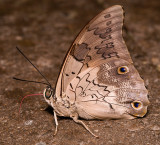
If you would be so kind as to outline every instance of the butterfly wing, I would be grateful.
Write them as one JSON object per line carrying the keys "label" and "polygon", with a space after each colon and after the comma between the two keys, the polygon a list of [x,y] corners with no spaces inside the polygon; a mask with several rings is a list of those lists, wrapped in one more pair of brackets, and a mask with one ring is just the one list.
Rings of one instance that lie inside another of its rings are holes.
{"label": "butterfly wing", "polygon": [[79,34],[70,49],[66,57],[60,72],[58,80],[56,86],[56,96],[61,96],[62,92],[66,92],[66,89],[69,84],[73,78],[75,78],[80,72],[84,71],[90,67],[94,67],[112,59],[117,58],[121,58],[126,60],[131,63],[132,63],[130,56],[124,41],[122,37],[123,15],[123,10],[121,6],[117,5],[103,11],[90,21],[83,29]]}
{"label": "butterfly wing", "polygon": [[[135,114],[143,117],[146,112],[146,108],[148,104],[147,91],[144,86],[144,82],[140,77],[137,71],[134,67],[129,53],[122,36],[122,29],[124,16],[123,15],[123,10],[121,6],[117,5],[107,9],[103,11],[90,21],[83,29],[77,37],[70,49],[66,57],[57,81],[55,95],[60,100],[65,96],[71,104],[75,104],[79,116],[85,118],[89,119],[96,118],[100,119],[109,118],[121,118],[119,117],[134,118],[131,116],[127,117],[123,114]],[[140,96],[139,101],[143,101],[144,108],[143,106],[139,111],[131,109],[131,103],[127,103],[137,100],[137,96]],[[122,66],[127,66],[130,72],[124,75],[117,74],[117,68]]]}

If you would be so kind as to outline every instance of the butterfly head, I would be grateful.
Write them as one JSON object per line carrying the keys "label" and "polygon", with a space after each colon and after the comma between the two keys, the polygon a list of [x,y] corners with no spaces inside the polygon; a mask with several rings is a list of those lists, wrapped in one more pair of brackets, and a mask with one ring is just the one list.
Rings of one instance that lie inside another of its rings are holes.
{"label": "butterfly head", "polygon": [[47,86],[44,90],[43,95],[45,99],[45,100],[49,105],[53,106],[52,103],[53,102],[54,90],[51,86]]}

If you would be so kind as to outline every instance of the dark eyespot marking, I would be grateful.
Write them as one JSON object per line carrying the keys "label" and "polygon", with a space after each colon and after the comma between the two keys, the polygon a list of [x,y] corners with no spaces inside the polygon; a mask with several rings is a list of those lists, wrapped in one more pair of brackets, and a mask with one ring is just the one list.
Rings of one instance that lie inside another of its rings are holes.
{"label": "dark eyespot marking", "polygon": [[131,103],[131,104],[134,109],[138,109],[141,108],[142,104],[142,103],[138,101],[135,101]]}
{"label": "dark eyespot marking", "polygon": [[64,74],[67,76],[69,76],[69,74]]}
{"label": "dark eyespot marking", "polygon": [[109,21],[105,23],[107,24],[105,25],[109,26],[111,23],[111,21]]}
{"label": "dark eyespot marking", "polygon": [[134,107],[138,108],[140,104],[141,103],[135,102],[134,105]]}
{"label": "dark eyespot marking", "polygon": [[107,18],[111,17],[111,14],[108,14],[103,17]]}
{"label": "dark eyespot marking", "polygon": [[120,74],[125,74],[129,72],[129,68],[126,66],[122,66],[120,67],[119,67],[117,71],[119,75]]}
{"label": "dark eyespot marking", "polygon": [[126,68],[123,67],[121,68],[120,69],[121,72],[126,72]]}

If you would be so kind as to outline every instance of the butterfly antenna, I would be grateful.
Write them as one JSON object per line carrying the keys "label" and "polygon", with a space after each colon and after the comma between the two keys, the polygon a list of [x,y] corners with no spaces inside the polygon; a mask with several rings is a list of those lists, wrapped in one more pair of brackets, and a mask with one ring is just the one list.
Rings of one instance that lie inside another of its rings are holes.
{"label": "butterfly antenna", "polygon": [[[44,83],[46,84],[50,86],[51,86],[51,85],[47,79],[39,70],[34,64],[30,61],[20,49],[16,46],[16,48],[24,57],[37,71],[46,81],[48,83]],[[15,78],[13,79],[20,80],[22,79]],[[28,81],[29,82],[35,82],[37,81]],[[27,81],[27,80],[21,80],[23,81]],[[38,83],[39,82],[37,82],[37,83]]]}
{"label": "butterfly antenna", "polygon": [[19,81],[30,82],[42,84],[49,85],[48,83],[36,81],[27,80],[14,77],[12,78]]}

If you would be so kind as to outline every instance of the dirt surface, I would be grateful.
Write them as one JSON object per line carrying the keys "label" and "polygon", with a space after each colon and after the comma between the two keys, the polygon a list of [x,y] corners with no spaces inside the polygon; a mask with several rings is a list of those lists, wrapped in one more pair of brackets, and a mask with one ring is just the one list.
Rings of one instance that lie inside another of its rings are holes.
{"label": "dirt surface", "polygon": [[[148,145],[160,145],[160,67],[160,1],[136,0],[112,0],[81,0],[77,1],[71,0],[41,0],[37,1],[29,0],[21,0],[17,1],[7,0],[0,0],[0,7],[0,90],[0,145],[61,145]],[[15,46],[19,46],[23,51],[50,81],[54,86],[61,64],[66,53],[72,42],[78,33],[89,20],[101,11],[115,4],[120,4],[124,6],[125,12],[125,25],[124,38],[133,59],[134,63],[140,74],[144,79],[149,91],[149,99],[151,103],[149,107],[149,111],[146,117],[133,120],[117,120],[95,121],[85,121],[92,131],[99,136],[99,140],[90,135],[82,126],[77,124],[69,118],[58,118],[59,122],[58,134],[53,136],[55,127],[52,109],[48,108],[45,112],[40,110],[48,106],[42,96],[34,96],[26,98],[23,103],[20,114],[18,113],[21,100],[23,96],[34,93],[42,93],[45,86],[40,84],[34,84],[12,80],[13,76],[25,79],[43,81],[42,77],[33,69],[33,67],[16,51]]]}

